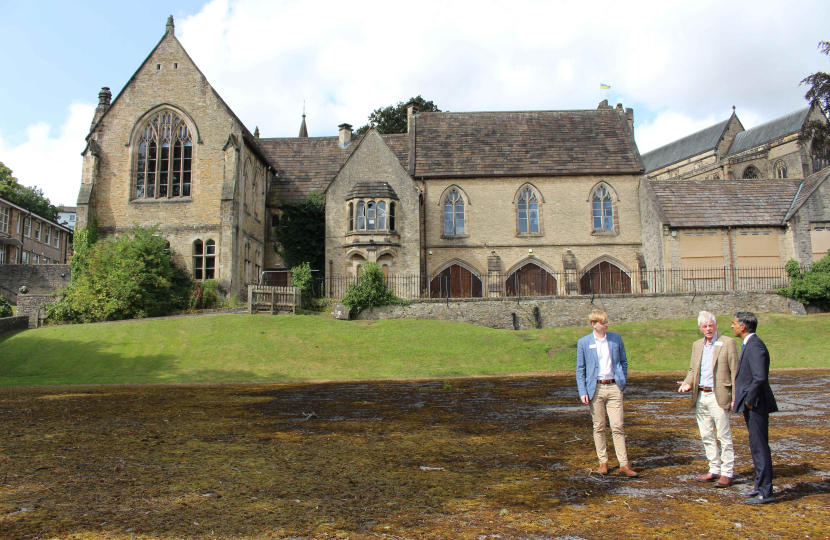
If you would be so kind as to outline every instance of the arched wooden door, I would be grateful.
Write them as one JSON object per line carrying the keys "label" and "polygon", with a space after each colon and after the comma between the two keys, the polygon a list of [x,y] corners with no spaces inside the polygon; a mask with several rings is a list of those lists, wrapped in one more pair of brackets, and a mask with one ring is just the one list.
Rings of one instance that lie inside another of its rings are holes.
{"label": "arched wooden door", "polygon": [[430,283],[430,298],[459,298],[482,297],[482,283],[478,276],[460,265],[451,265],[440,273],[435,275]]}
{"label": "arched wooden door", "polygon": [[631,278],[619,267],[609,262],[603,261],[584,272],[580,280],[580,290],[581,294],[620,294],[631,293]]}
{"label": "arched wooden door", "polygon": [[507,296],[549,296],[557,294],[557,282],[556,278],[544,269],[533,263],[528,263],[513,273],[509,275],[505,281],[505,292]]}

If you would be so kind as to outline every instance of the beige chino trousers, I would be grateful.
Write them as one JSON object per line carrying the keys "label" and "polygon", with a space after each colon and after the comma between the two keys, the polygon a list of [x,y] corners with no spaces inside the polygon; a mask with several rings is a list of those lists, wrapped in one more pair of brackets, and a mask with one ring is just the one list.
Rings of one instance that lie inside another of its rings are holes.
{"label": "beige chino trousers", "polygon": [[597,384],[595,394],[589,403],[593,424],[593,430],[595,446],[600,463],[608,461],[605,430],[606,426],[606,413],[610,424],[615,451],[620,467],[628,464],[625,438],[623,424],[623,393],[616,384]]}
{"label": "beige chino trousers", "polygon": [[[714,474],[733,477],[734,451],[730,426],[730,413],[719,406],[714,392],[704,392],[700,391],[695,409],[696,417],[705,451],[706,456],[709,461],[709,472]],[[718,440],[720,444],[720,454],[718,450]]]}

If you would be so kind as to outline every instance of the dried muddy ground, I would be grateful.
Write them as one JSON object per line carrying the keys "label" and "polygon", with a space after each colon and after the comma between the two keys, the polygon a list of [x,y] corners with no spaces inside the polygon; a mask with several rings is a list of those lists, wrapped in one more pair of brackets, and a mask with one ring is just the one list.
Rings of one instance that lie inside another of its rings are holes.
{"label": "dried muddy ground", "polygon": [[622,538],[830,538],[830,371],[774,373],[774,388],[782,411],[771,419],[771,433],[778,503],[759,508],[743,506],[739,492],[751,485],[753,475],[742,418],[732,417],[737,454],[737,485],[723,491],[691,481],[707,467],[693,416],[671,375],[633,375],[626,399],[626,422],[630,459],[643,476],[635,480],[597,476],[588,410],[577,402],[572,377],[473,379],[442,381],[273,385],[66,387],[56,388],[0,388],[0,539],[338,538],[579,539]]}

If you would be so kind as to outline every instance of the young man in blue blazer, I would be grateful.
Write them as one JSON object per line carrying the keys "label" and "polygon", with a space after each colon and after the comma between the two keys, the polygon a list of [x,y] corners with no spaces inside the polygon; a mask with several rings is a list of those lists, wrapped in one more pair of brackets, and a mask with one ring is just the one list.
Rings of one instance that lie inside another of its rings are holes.
{"label": "young man in blue blazer", "polygon": [[595,447],[600,463],[598,473],[608,475],[608,462],[605,431],[607,414],[611,428],[615,451],[620,467],[620,474],[630,477],[640,476],[630,466],[628,462],[623,424],[623,394],[625,389],[627,374],[627,360],[623,342],[619,334],[608,332],[608,315],[600,310],[594,310],[588,317],[594,331],[578,340],[577,349],[576,379],[581,402],[589,406],[592,418]]}

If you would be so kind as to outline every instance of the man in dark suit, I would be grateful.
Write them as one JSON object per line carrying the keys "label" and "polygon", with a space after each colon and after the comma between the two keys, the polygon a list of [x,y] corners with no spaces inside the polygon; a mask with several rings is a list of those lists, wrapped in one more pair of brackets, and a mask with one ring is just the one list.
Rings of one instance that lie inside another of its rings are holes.
{"label": "man in dark suit", "polygon": [[600,463],[598,472],[603,475],[608,474],[608,460],[606,448],[606,413],[610,422],[615,451],[620,467],[620,474],[632,478],[640,475],[629,466],[623,424],[623,395],[626,385],[628,363],[622,339],[618,333],[608,332],[608,315],[600,310],[594,310],[588,317],[594,331],[578,340],[577,349],[576,378],[581,402],[589,406],[592,418],[595,447]]}
{"label": "man in dark suit", "polygon": [[770,361],[769,353],[764,343],[755,333],[757,326],[757,319],[752,312],[737,312],[734,317],[732,327],[735,336],[744,340],[735,380],[734,399],[734,413],[743,412],[749,435],[750,448],[756,474],[755,487],[745,494],[747,504],[758,505],[774,502],[772,479],[773,473],[768,431],[769,425],[769,414],[779,411],[768,380]]}

